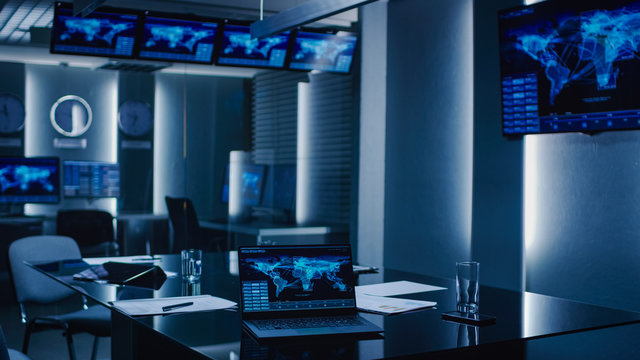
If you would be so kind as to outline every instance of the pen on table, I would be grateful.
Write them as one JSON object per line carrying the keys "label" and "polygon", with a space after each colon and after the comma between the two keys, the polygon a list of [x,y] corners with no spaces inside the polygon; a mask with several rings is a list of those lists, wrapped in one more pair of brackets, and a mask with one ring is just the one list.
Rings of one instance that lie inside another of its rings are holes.
{"label": "pen on table", "polygon": [[180,308],[192,305],[195,304],[192,302],[184,302],[186,303],[181,303],[165,306],[162,307],[163,312],[164,312]]}
{"label": "pen on table", "polygon": [[134,258],[130,261],[150,261],[159,260],[162,258],[156,257],[141,257],[139,258]]}

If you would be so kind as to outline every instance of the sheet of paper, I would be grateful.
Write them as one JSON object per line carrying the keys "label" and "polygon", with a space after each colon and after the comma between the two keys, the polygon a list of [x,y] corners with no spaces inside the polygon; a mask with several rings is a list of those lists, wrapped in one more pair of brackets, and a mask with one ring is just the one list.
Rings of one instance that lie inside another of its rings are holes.
{"label": "sheet of paper", "polygon": [[356,293],[356,304],[358,309],[362,311],[384,314],[394,314],[406,312],[436,306],[436,302],[406,299],[368,295],[361,293]]}
{"label": "sheet of paper", "polygon": [[356,286],[356,293],[378,296],[393,296],[409,294],[422,292],[442,290],[446,290],[446,288],[408,281],[397,281],[391,282],[369,285]]}
{"label": "sheet of paper", "polygon": [[[112,302],[112,305],[118,309],[132,316],[164,315],[168,314],[215,310],[231,308],[237,305],[236,303],[225,299],[208,295],[202,295],[200,296],[189,296],[145,299],[135,300],[124,300]],[[165,311],[161,309],[166,306],[185,303],[188,302],[193,302],[193,305],[178,308],[173,310]]]}
{"label": "sheet of paper", "polygon": [[125,263],[151,263],[158,264],[162,261],[160,258],[154,257],[147,255],[138,255],[136,256],[130,256],[108,257],[84,258],[82,259],[90,265],[99,265],[109,261]]}

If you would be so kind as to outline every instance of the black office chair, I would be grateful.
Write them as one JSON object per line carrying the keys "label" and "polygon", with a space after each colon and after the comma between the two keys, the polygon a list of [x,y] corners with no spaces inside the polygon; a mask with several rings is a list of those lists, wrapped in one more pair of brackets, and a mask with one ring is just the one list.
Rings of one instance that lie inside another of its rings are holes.
{"label": "black office chair", "polygon": [[3,332],[1,325],[0,327],[0,360],[31,360],[27,356],[13,349],[9,348],[6,343],[6,339]]}
{"label": "black office chair", "polygon": [[86,332],[95,336],[92,355],[92,360],[97,356],[98,337],[109,337],[111,332],[111,318],[110,311],[102,305],[97,305],[67,314],[35,317],[28,320],[25,311],[25,304],[53,304],[68,298],[76,294],[74,291],[40,273],[24,264],[25,261],[53,261],[67,259],[77,259],[81,257],[79,248],[75,241],[69,237],[49,235],[42,235],[23,238],[15,241],[9,246],[9,258],[11,274],[19,307],[21,312],[22,322],[27,324],[23,345],[22,352],[26,354],[28,350],[31,333],[45,330],[56,329],[62,330],[66,338],[70,359],[75,360],[75,354],[72,335],[77,333]]}
{"label": "black office chair", "polygon": [[171,248],[172,252],[176,253],[183,249],[194,248],[201,249],[205,251],[226,251],[226,237],[222,237],[218,233],[205,231],[200,227],[197,215],[194,206],[190,199],[186,198],[175,198],[166,196],[165,199],[170,221],[174,231],[174,242]]}
{"label": "black office chair", "polygon": [[73,238],[79,246],[83,257],[119,256],[118,245],[115,241],[113,222],[113,217],[110,213],[100,210],[90,210],[81,209],[77,210],[59,210],[57,214],[57,234]]}

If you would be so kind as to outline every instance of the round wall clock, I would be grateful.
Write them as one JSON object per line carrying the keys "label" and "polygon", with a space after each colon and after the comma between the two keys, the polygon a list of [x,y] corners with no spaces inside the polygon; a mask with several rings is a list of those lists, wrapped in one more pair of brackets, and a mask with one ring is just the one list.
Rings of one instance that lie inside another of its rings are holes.
{"label": "round wall clock", "polygon": [[50,115],[51,124],[57,132],[63,135],[71,137],[76,137],[82,135],[90,128],[92,121],[92,111],[88,103],[81,97],[73,95],[68,95],[62,97],[55,102],[51,108]]}
{"label": "round wall clock", "polygon": [[130,100],[123,103],[119,108],[118,121],[119,128],[126,134],[130,136],[141,136],[147,134],[153,127],[153,113],[149,104],[145,102],[134,100]]}
{"label": "round wall clock", "polygon": [[21,99],[14,95],[10,94],[0,94],[0,133],[8,134],[17,132],[23,129],[25,118],[25,108]]}

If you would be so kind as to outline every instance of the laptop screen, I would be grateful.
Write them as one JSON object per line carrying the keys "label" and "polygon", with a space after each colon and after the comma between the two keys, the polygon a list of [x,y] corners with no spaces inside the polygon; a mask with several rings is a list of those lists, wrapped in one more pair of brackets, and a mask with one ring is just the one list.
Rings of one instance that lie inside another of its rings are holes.
{"label": "laptop screen", "polygon": [[313,246],[266,246],[242,247],[238,250],[239,260],[239,274],[241,286],[242,310],[244,314],[269,312],[282,314],[288,311],[307,311],[355,309],[354,281],[350,245],[315,245]]}

